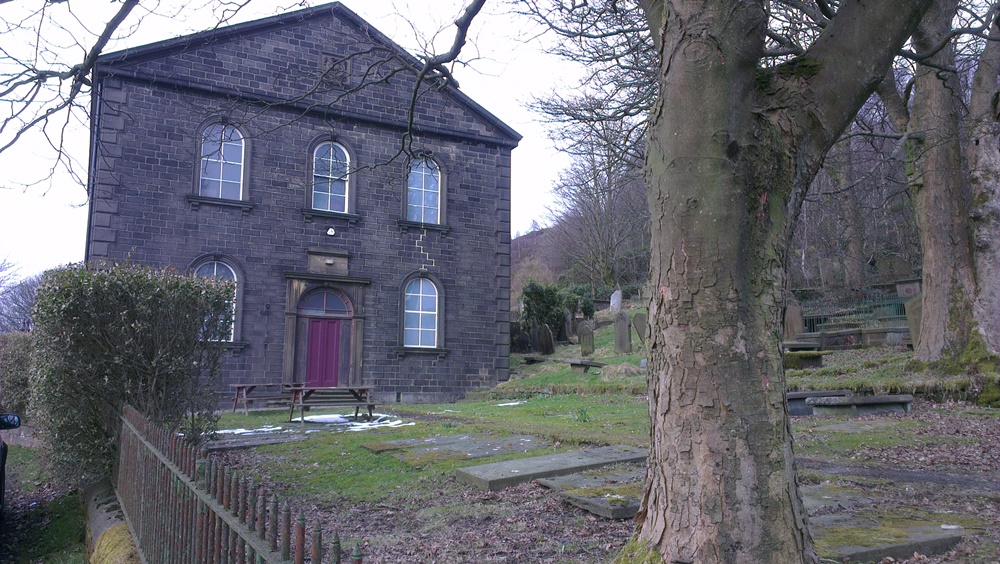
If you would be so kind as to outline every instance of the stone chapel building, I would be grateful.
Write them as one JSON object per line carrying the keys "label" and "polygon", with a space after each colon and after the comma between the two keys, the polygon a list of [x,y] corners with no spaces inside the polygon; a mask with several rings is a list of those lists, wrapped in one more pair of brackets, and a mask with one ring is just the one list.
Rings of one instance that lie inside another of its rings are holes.
{"label": "stone chapel building", "polygon": [[450,401],[509,377],[510,209],[511,152],[521,136],[453,86],[434,81],[417,89],[412,113],[418,61],[343,5],[333,3],[103,55],[95,67],[89,187],[91,197],[86,253],[87,261],[124,260],[236,281],[234,329],[223,362],[222,392],[234,383],[303,383],[328,386],[373,385],[377,402]]}

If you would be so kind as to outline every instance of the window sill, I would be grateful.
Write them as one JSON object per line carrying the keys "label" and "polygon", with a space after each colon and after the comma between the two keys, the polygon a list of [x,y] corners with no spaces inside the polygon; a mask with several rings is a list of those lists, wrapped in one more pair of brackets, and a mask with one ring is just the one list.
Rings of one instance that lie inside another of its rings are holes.
{"label": "window sill", "polygon": [[303,217],[306,222],[312,222],[317,218],[345,220],[349,225],[353,225],[361,219],[361,215],[356,214],[327,211],[308,208],[301,209]]}
{"label": "window sill", "polygon": [[450,226],[443,224],[435,224],[416,222],[405,220],[398,220],[397,223],[403,232],[412,229],[414,229],[438,231],[442,233],[447,233],[451,230]]}
{"label": "window sill", "polygon": [[401,359],[408,355],[436,355],[439,360],[444,360],[448,355],[450,351],[448,349],[438,348],[412,347],[405,347],[401,346],[396,348],[396,353],[397,359]]}
{"label": "window sill", "polygon": [[248,201],[211,198],[194,195],[187,195],[186,197],[191,206],[191,209],[196,210],[202,205],[210,205],[226,207],[232,207],[241,209],[244,214],[248,214],[256,205]]}

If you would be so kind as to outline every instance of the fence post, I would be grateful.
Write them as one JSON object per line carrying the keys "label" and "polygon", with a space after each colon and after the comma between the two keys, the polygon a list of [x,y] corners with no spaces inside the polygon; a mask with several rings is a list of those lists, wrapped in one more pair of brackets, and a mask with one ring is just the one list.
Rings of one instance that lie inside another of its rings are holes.
{"label": "fence post", "polygon": [[311,562],[317,563],[321,563],[322,559],[322,529],[320,524],[318,521],[315,526],[313,535],[312,537]]}
{"label": "fence post", "polygon": [[277,550],[278,546],[278,503],[276,493],[272,493],[271,502],[268,517],[268,536],[271,551]]}
{"label": "fence post", "polygon": [[339,536],[339,532],[335,531],[334,536],[333,542],[331,546],[331,564],[341,564],[341,541]]}
{"label": "fence post", "polygon": [[287,502],[283,505],[282,518],[281,543],[281,557],[286,560],[290,559],[291,555],[290,549],[291,549],[290,537],[291,527],[291,509]]}
{"label": "fence post", "polygon": [[300,510],[298,518],[295,527],[295,553],[294,564],[304,564],[305,556],[305,519],[304,512]]}

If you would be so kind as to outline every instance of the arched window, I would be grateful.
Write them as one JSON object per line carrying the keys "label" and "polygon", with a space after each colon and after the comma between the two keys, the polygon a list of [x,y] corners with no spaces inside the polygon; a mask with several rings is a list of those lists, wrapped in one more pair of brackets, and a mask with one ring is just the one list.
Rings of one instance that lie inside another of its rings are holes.
{"label": "arched window", "polygon": [[412,162],[409,170],[407,188],[407,205],[406,220],[414,222],[436,224],[440,223],[441,199],[441,178],[440,169],[435,162],[427,158],[421,158]]}
{"label": "arched window", "polygon": [[342,292],[325,289],[310,294],[301,300],[298,309],[298,313],[302,315],[338,317],[353,317],[353,308],[347,296]]}
{"label": "arched window", "polygon": [[237,290],[233,296],[231,306],[231,324],[228,338],[223,340],[231,341],[235,340],[237,320],[237,298],[239,281],[233,268],[222,261],[213,260],[202,263],[194,269],[194,275],[203,278],[211,278],[225,280],[234,282],[237,286]]}
{"label": "arched window", "polygon": [[415,278],[405,285],[404,299],[403,342],[404,347],[418,347],[433,348],[438,346],[438,290],[434,283],[428,278]]}
{"label": "arched window", "polygon": [[349,181],[348,176],[349,164],[349,157],[347,151],[340,145],[330,142],[319,144],[314,151],[313,160],[312,208],[318,210],[345,213],[349,212]]}
{"label": "arched window", "polygon": [[201,135],[201,159],[199,193],[202,197],[238,200],[243,198],[244,149],[245,145],[243,135],[234,127],[218,123],[207,126]]}

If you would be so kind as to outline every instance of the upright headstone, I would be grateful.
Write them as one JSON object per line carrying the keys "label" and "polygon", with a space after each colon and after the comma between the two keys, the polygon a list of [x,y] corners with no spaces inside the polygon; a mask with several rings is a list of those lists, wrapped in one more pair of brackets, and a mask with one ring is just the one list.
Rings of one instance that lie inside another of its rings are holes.
{"label": "upright headstone", "polygon": [[793,339],[798,334],[805,332],[802,308],[795,298],[789,295],[786,299],[786,305],[784,319],[784,339],[789,340]]}
{"label": "upright headstone", "polygon": [[645,344],[645,333],[647,329],[648,321],[647,314],[644,312],[638,312],[633,315],[632,323],[639,341],[643,344]]}
{"label": "upright headstone", "polygon": [[584,321],[578,327],[579,342],[581,347],[581,354],[585,357],[594,353],[594,337],[590,322]]}
{"label": "upright headstone", "polygon": [[622,291],[619,289],[614,292],[611,296],[610,301],[610,313],[616,314],[621,311],[622,307]]}
{"label": "upright headstone", "polygon": [[614,321],[615,335],[615,352],[621,354],[627,354],[632,352],[631,337],[631,321],[626,311],[620,311],[616,316]]}
{"label": "upright headstone", "polygon": [[564,331],[567,338],[568,339],[576,335],[574,324],[574,313],[567,308],[564,308],[563,312],[564,314]]}
{"label": "upright headstone", "polygon": [[904,304],[907,322],[910,334],[910,340],[914,349],[919,340],[921,328],[922,308],[922,294],[919,293]]}
{"label": "upright headstone", "polygon": [[546,355],[554,354],[554,338],[551,331],[547,325],[541,324],[539,328],[538,348],[536,349],[538,353]]}

